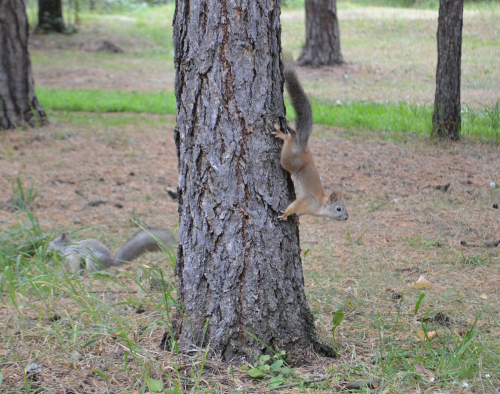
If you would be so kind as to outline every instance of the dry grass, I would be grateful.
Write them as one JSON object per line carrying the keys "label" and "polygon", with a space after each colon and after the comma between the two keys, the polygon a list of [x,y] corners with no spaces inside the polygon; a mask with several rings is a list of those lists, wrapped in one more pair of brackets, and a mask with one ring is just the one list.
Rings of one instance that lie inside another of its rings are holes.
{"label": "dry grass", "polygon": [[[336,334],[340,355],[338,360],[313,359],[293,370],[301,377],[329,378],[317,384],[323,390],[334,391],[348,381],[383,377],[382,386],[390,392],[458,391],[465,380],[471,392],[490,392],[500,385],[498,364],[500,340],[499,254],[497,248],[461,248],[460,241],[478,242],[499,238],[499,212],[491,207],[500,200],[499,191],[488,186],[500,169],[499,148],[466,142],[443,145],[415,140],[391,142],[377,135],[344,138],[343,131],[317,127],[310,145],[326,187],[343,189],[351,220],[340,224],[310,217],[300,218],[302,251],[309,250],[303,261],[307,293],[320,335],[329,342],[333,313],[343,307],[346,316]],[[41,223],[41,250],[25,260],[32,267],[12,280],[4,269],[1,279],[0,318],[0,366],[8,392],[27,392],[23,369],[31,360],[42,366],[42,372],[35,375],[32,387],[45,387],[57,392],[105,392],[107,388],[124,393],[140,392],[149,378],[162,378],[167,388],[178,386],[181,391],[213,389],[224,393],[238,389],[262,392],[267,385],[251,379],[236,367],[209,359],[198,378],[204,355],[203,350],[178,355],[160,350],[161,337],[167,329],[175,295],[169,284],[175,284],[171,260],[161,255],[147,255],[134,265],[107,273],[66,278],[52,257],[41,252],[49,237],[64,228],[79,232],[79,237],[96,237],[116,249],[133,230],[133,219],[155,226],[174,226],[177,206],[164,191],[165,186],[174,186],[177,179],[172,117],[81,115],[64,116],[45,129],[6,133],[0,145],[2,169],[0,201],[6,203],[12,195],[12,182],[19,174],[27,186],[32,181],[38,195],[31,207]],[[4,237],[14,233],[19,221],[26,223],[25,214],[1,210]],[[422,291],[408,288],[406,281],[415,281],[422,273],[431,283],[416,317],[413,308]],[[424,317],[427,330],[443,330],[430,344],[416,340]],[[159,269],[165,274],[166,292],[151,286],[147,275],[158,275]],[[437,376],[433,384],[414,371],[418,362]],[[457,356],[466,330],[481,315],[461,356]],[[448,193],[428,187],[450,182]],[[92,208],[87,202],[101,198],[109,202]],[[25,243],[30,239],[27,231],[12,242]],[[365,362],[379,358],[375,365]]]}

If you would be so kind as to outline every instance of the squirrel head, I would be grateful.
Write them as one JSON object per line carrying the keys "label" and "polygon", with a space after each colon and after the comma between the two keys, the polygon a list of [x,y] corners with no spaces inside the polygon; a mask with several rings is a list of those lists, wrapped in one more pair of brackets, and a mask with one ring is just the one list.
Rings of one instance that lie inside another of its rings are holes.
{"label": "squirrel head", "polygon": [[345,206],[341,200],[342,196],[341,192],[335,190],[331,192],[331,193],[327,200],[324,208],[325,212],[324,216],[340,221],[348,220],[349,216],[347,210]]}
{"label": "squirrel head", "polygon": [[71,238],[68,232],[63,232],[60,236],[53,241],[49,243],[48,250],[53,251],[61,251],[63,247],[67,244],[73,243],[72,242]]}

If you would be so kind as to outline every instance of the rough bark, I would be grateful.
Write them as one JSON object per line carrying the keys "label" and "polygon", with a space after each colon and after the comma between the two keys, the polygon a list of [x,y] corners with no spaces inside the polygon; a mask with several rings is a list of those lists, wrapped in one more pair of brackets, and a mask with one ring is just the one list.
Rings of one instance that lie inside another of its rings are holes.
{"label": "rough bark", "polygon": [[180,319],[173,329],[181,347],[197,346],[210,344],[210,348],[228,360],[245,355],[253,358],[265,351],[265,346],[252,338],[251,334],[273,348],[284,349],[291,355],[300,356],[312,349],[322,354],[333,355],[333,351],[318,341],[304,291],[297,221],[292,217],[286,222],[279,222],[277,216],[294,199],[293,185],[288,174],[280,168],[280,145],[271,134],[273,121],[284,125],[283,83],[279,56],[281,48],[280,0],[177,0],[174,21],[174,36],[176,76],[177,122],[175,133],[179,172],[179,244],[176,269],[179,295],[185,318]]}
{"label": "rough bark", "polygon": [[62,9],[62,0],[38,0],[39,7],[38,12],[38,24],[35,31],[43,33],[50,32],[55,32],[62,33],[65,29],[63,20]]}
{"label": "rough bark", "polygon": [[297,61],[298,66],[306,66],[317,67],[327,65],[343,64],[344,60],[341,52],[339,22],[337,16],[337,0],[305,0],[306,26],[306,41],[301,53]]}
{"label": "rough bark", "polygon": [[437,35],[438,61],[436,75],[436,87],[433,120],[433,135],[442,138],[447,138],[453,140],[459,140],[461,124],[461,105],[460,101],[461,69],[462,33],[463,19],[463,8],[464,0],[440,0],[439,17]]}
{"label": "rough bark", "polygon": [[28,23],[24,1],[19,0],[0,0],[0,128],[20,127],[26,124],[33,126],[44,124],[46,114],[35,96],[34,86],[28,49]]}

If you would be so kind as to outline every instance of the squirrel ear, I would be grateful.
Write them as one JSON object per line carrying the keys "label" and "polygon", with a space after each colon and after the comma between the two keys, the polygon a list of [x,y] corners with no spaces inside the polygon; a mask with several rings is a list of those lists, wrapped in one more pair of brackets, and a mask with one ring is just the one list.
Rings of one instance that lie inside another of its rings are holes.
{"label": "squirrel ear", "polygon": [[329,199],[329,203],[333,203],[339,200],[341,196],[341,193],[335,190],[333,190],[330,195]]}
{"label": "squirrel ear", "polygon": [[64,241],[70,238],[69,233],[67,232],[63,232],[61,235],[61,239]]}

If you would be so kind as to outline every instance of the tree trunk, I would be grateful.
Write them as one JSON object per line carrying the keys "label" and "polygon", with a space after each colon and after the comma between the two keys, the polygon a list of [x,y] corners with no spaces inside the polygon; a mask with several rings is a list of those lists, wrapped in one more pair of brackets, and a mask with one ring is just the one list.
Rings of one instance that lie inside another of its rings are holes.
{"label": "tree trunk", "polygon": [[39,7],[38,14],[38,25],[36,29],[37,32],[45,33],[50,32],[55,32],[62,33],[65,29],[63,20],[62,9],[62,0],[38,0]]}
{"label": "tree trunk", "polygon": [[176,78],[177,122],[175,133],[179,172],[179,244],[176,269],[179,295],[185,317],[174,322],[174,333],[181,347],[206,345],[227,360],[244,355],[254,358],[266,350],[264,346],[253,338],[250,333],[272,348],[286,349],[289,355],[302,356],[311,348],[324,355],[334,355],[333,350],[318,341],[311,313],[306,300],[300,254],[298,226],[294,217],[282,223],[277,217],[294,198],[293,185],[289,176],[279,165],[281,144],[270,134],[274,122],[284,125],[283,83],[279,56],[281,49],[280,0],[226,0],[209,2],[205,0],[177,0],[174,21],[174,35]]}
{"label": "tree trunk", "polygon": [[458,140],[461,126],[461,109],[460,96],[461,74],[461,60],[463,13],[463,8],[464,0],[440,0],[439,17],[437,35],[438,59],[436,78],[436,87],[433,120],[433,135],[442,138],[447,138],[453,140]]}
{"label": "tree trunk", "polygon": [[306,22],[306,41],[301,53],[297,61],[298,66],[306,66],[317,67],[327,65],[343,64],[344,60],[341,52],[339,24],[337,16],[337,0],[305,0]]}
{"label": "tree trunk", "polygon": [[0,0],[0,128],[20,127],[26,124],[33,126],[44,124],[46,115],[35,95],[30,61],[28,49],[28,23],[24,1],[19,0]]}

